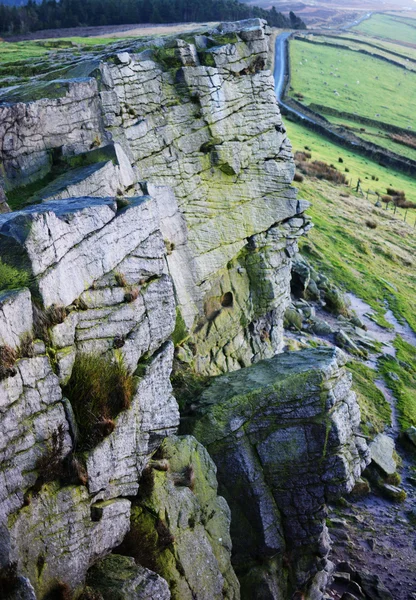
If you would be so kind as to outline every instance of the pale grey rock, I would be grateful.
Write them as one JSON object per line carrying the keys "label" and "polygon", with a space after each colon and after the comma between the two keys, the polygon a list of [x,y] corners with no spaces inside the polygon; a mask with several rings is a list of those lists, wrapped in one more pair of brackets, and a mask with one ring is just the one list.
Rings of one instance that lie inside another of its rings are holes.
{"label": "pale grey rock", "polygon": [[371,460],[382,470],[385,475],[391,475],[396,472],[397,466],[393,455],[395,448],[394,440],[385,434],[380,433],[376,437],[369,445],[371,456]]}
{"label": "pale grey rock", "polygon": [[[14,103],[9,94],[0,94],[0,138],[2,142],[2,156],[5,173],[8,181],[21,185],[41,176],[49,169],[50,158],[48,150],[54,148],[61,148],[63,156],[87,151],[95,144],[100,145],[105,138],[100,115],[97,93],[97,82],[93,79],[80,79],[72,81],[49,82],[29,84],[25,90],[14,90]],[[60,86],[62,94],[60,98],[48,98],[49,88],[53,87],[55,82],[55,89]],[[32,102],[34,96],[42,99]]]}
{"label": "pale grey rock", "polygon": [[172,369],[173,345],[169,342],[151,361],[145,368],[144,374],[139,383],[130,408],[120,413],[115,422],[115,430],[90,452],[87,459],[88,487],[91,494],[97,494],[99,498],[106,499],[122,495],[131,496],[137,493],[140,475],[150,455],[165,436],[175,432],[179,422],[179,412],[177,402],[173,396],[169,377]]}
{"label": "pale grey rock", "polygon": [[52,345],[56,348],[59,349],[65,348],[74,345],[76,327],[78,323],[79,318],[79,314],[73,310],[67,317],[63,322],[54,326],[50,330],[50,336]]}
{"label": "pale grey rock", "polygon": [[22,289],[24,290],[6,292],[0,293],[0,345],[8,346],[15,350],[19,347],[23,336],[26,334],[31,335],[33,326],[31,295],[29,289]]}
{"label": "pale grey rock", "polygon": [[[103,503],[93,504],[85,487],[77,486],[69,486],[60,489],[55,483],[44,487],[38,495],[33,497],[30,505],[21,510],[10,529],[10,541],[11,545],[10,558],[18,564],[19,571],[29,578],[39,598],[56,580],[67,582],[73,590],[83,582],[88,569],[95,561],[103,556],[122,541],[129,528],[130,512],[130,502],[125,499],[117,499]],[[42,578],[38,574],[39,556],[41,556]]]}
{"label": "pale grey rock", "polygon": [[184,67],[191,66],[199,66],[199,60],[195,45],[188,43],[180,39],[176,40],[177,53],[180,60]]}
{"label": "pale grey rock", "polygon": [[13,239],[25,247],[34,275],[40,275],[57,262],[60,262],[70,249],[77,245],[92,232],[100,230],[114,218],[116,207],[114,200],[110,199],[77,198],[63,201],[52,201],[41,206],[35,205],[19,211],[0,216],[0,234],[6,244],[9,239]]}
{"label": "pale grey rock", "polygon": [[63,442],[62,455],[65,456],[72,448],[72,442],[68,432],[68,426],[62,401],[62,395],[57,376],[53,372],[46,356],[17,360],[17,374],[0,382],[0,462],[2,466],[0,473],[0,518],[4,517],[22,506],[24,494],[37,480],[36,463],[40,456],[45,453],[50,445],[53,433],[62,427],[63,433]]}

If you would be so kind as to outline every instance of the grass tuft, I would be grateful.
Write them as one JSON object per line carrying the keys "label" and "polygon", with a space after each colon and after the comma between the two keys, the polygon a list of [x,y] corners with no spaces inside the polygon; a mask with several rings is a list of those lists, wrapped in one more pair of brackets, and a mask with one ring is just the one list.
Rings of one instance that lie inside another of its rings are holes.
{"label": "grass tuft", "polygon": [[47,309],[41,309],[34,304],[33,307],[34,329],[34,334],[36,338],[41,339],[45,341],[49,341],[49,329],[54,326],[62,323],[65,319],[67,315],[67,311],[65,307],[57,305],[53,305]]}
{"label": "grass tuft", "polygon": [[112,359],[106,356],[79,354],[76,359],[71,377],[64,391],[70,401],[74,411],[80,432],[81,446],[87,449],[93,447],[114,430],[115,426],[114,420],[121,411],[129,408],[135,391],[134,378],[120,358]]}
{"label": "grass tuft", "polygon": [[31,279],[30,275],[27,271],[18,269],[18,268],[3,262],[0,258],[0,290],[10,290],[22,288],[27,287],[31,284]]}
{"label": "grass tuft", "polygon": [[15,363],[18,357],[17,352],[9,346],[5,345],[0,347],[0,381],[5,378],[10,376],[14,376],[16,373]]}

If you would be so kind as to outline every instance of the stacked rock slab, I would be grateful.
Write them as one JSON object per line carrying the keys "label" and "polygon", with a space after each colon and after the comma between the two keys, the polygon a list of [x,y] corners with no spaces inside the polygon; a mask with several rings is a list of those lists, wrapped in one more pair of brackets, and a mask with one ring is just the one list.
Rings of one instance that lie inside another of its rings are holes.
{"label": "stacked rock slab", "polygon": [[[172,284],[166,268],[165,252],[156,201],[148,196],[128,200],[120,210],[112,199],[77,199],[53,202],[0,216],[0,243],[5,261],[13,252],[23,258],[17,268],[32,288],[2,293],[0,299],[0,346],[14,353],[14,363],[0,382],[1,414],[1,477],[0,516],[9,528],[8,557],[30,581],[40,599],[57,582],[67,582],[73,590],[83,583],[88,567],[122,541],[130,526],[130,496],[136,495],[143,466],[164,437],[175,431],[179,421],[178,409],[169,380],[174,346],[168,341],[175,324],[175,304]],[[70,404],[62,395],[61,384],[68,382],[76,357],[85,354],[101,354],[122,362],[133,373],[144,354],[147,359],[140,375],[130,407],[118,414],[113,432],[85,454],[86,475],[84,485],[59,485],[57,481],[39,486],[39,458],[48,453],[55,432],[61,431],[61,453],[63,458],[76,449],[77,430]],[[62,315],[60,324],[50,323],[44,340],[32,341],[40,319],[59,308]]]}
{"label": "stacked rock slab", "polygon": [[[269,31],[264,21],[256,19],[222,26],[198,35],[155,42],[132,42],[128,50],[91,57],[57,82],[39,81],[0,95],[0,142],[6,189],[16,194],[22,185],[53,172],[62,173],[31,197],[36,201],[85,196],[140,195],[139,180],[148,182],[142,188],[154,197],[160,185],[172,187],[180,213],[175,226],[178,236],[168,249],[168,263],[178,305],[178,322],[193,339],[190,347],[184,342],[186,354],[200,373],[216,374],[246,366],[281,350],[283,314],[289,300],[290,258],[296,250],[296,239],[309,224],[302,214],[308,204],[296,198],[296,190],[290,186],[295,171],[291,151],[275,97],[273,76],[264,67],[267,56]],[[81,71],[88,77],[70,79]]]}
{"label": "stacked rock slab", "polygon": [[217,465],[220,490],[229,503],[232,513],[233,563],[240,578],[243,598],[265,597],[277,600],[287,599],[296,591],[303,591],[305,598],[320,598],[330,569],[327,560],[329,540],[325,522],[325,505],[327,501],[350,491],[356,479],[370,459],[364,438],[356,435],[361,417],[355,395],[350,389],[351,375],[344,369],[345,357],[335,349],[324,349],[282,354],[248,368],[217,378],[192,407],[192,413],[185,419],[184,428],[204,444]]}

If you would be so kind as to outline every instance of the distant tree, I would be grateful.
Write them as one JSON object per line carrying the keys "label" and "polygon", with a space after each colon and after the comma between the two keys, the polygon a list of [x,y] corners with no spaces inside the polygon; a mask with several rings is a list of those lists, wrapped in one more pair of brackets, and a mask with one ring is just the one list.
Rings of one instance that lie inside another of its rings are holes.
{"label": "distant tree", "polygon": [[[274,6],[269,11],[256,6],[249,6],[236,0],[71,0],[42,0],[39,4],[34,0],[28,0],[27,4],[20,6],[6,6],[0,3],[0,33],[5,34],[17,34],[42,29],[65,27],[86,26],[138,23],[159,23],[219,21],[239,20],[256,17],[267,20],[270,26],[300,29],[306,28],[304,22],[291,11],[289,18],[278,12]],[[22,0],[6,0],[17,4]]]}

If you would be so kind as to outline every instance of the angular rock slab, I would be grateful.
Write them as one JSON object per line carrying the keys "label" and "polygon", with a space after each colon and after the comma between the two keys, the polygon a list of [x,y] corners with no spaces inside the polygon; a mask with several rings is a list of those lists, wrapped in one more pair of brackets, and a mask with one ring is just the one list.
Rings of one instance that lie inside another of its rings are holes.
{"label": "angular rock slab", "polygon": [[384,475],[391,475],[396,472],[397,466],[393,455],[395,448],[394,440],[385,434],[380,433],[376,437],[369,445],[370,453],[372,462],[383,471]]}
{"label": "angular rock slab", "polygon": [[16,350],[19,346],[25,333],[31,335],[33,324],[31,297],[29,289],[27,289],[13,291],[0,293],[0,346],[8,346]]}
{"label": "angular rock slab", "polygon": [[[282,354],[248,368],[216,378],[195,404],[194,413],[184,420],[183,430],[192,433],[207,449],[217,465],[220,491],[229,503],[233,517],[231,529],[234,563],[248,597],[257,598],[255,588],[259,585],[258,566],[252,578],[247,566],[261,556],[275,565],[277,555],[290,561],[290,577],[286,588],[283,576],[268,587],[271,598],[287,598],[295,589],[307,589],[314,575],[319,575],[319,561],[327,555],[329,548],[325,519],[325,502],[350,490],[368,461],[368,450],[363,438],[355,436],[361,419],[355,395],[351,390],[351,377],[344,367],[345,357],[335,349],[323,348]],[[266,567],[262,583],[264,587],[268,576]],[[271,590],[273,586],[279,588],[281,596]],[[280,571],[286,572],[281,560]]]}
{"label": "angular rock slab", "polygon": [[72,449],[72,441],[69,434],[69,428],[62,399],[62,394],[57,376],[53,373],[49,359],[46,355],[21,359],[16,362],[16,375],[0,382],[0,522],[12,512],[22,507],[24,492],[35,483],[38,475],[36,468],[37,461],[50,445],[53,434],[61,427],[64,434],[62,452],[64,457]]}

